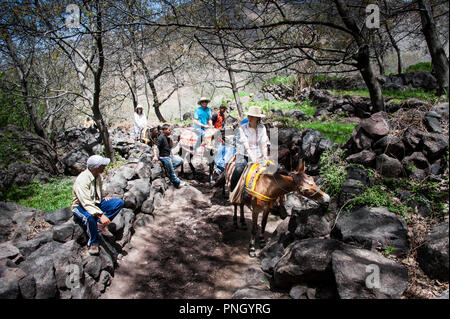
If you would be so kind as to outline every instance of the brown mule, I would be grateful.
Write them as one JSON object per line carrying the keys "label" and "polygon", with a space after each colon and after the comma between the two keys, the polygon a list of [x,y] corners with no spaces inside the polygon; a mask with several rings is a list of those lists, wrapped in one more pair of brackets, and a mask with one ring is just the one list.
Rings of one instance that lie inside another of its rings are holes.
{"label": "brown mule", "polygon": [[[272,201],[262,201],[253,196],[245,200],[240,206],[240,221],[243,229],[247,229],[244,216],[244,205],[249,205],[252,211],[252,225],[249,252],[250,257],[256,257],[255,247],[256,235],[258,231],[258,217],[262,211],[261,229],[259,233],[259,239],[260,249],[265,246],[264,234],[268,216],[275,201],[283,197],[288,193],[296,191],[300,194],[306,197],[314,200],[322,204],[327,205],[330,201],[330,197],[317,186],[312,178],[305,173],[304,161],[301,161],[296,171],[287,175],[277,174],[261,174],[255,188],[255,192],[260,194],[265,197],[275,199]],[[237,204],[235,203],[233,221],[234,225],[237,229]]]}

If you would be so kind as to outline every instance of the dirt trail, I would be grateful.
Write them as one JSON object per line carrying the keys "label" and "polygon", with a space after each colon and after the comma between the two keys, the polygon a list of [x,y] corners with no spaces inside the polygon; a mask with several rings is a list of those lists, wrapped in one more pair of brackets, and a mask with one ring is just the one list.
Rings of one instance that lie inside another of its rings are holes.
{"label": "dirt trail", "polygon": [[[232,224],[233,209],[222,196],[220,189],[213,189],[208,183],[185,179],[187,185],[179,189],[169,186],[161,206],[155,209],[155,221],[137,229],[131,241],[132,248],[129,253],[120,260],[111,285],[101,298],[230,298],[236,290],[245,286],[244,272],[250,267],[260,267],[260,259],[248,257],[248,248],[250,236],[251,216],[249,209],[245,207],[245,214],[248,230],[234,230]],[[281,220],[270,215],[266,229],[266,239],[270,236]],[[206,181],[206,175],[201,179]]]}

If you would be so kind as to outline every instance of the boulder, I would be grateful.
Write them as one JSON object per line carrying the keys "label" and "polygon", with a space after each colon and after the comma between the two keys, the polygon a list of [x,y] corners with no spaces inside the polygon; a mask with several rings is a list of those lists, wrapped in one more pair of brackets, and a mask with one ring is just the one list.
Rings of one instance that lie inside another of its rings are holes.
{"label": "boulder", "polygon": [[334,221],[334,213],[329,211],[314,201],[310,200],[306,201],[302,201],[300,206],[296,206],[292,208],[291,217],[289,221],[288,229],[290,233],[294,234],[297,239],[314,238],[329,235]]}
{"label": "boulder", "polygon": [[443,155],[444,155],[446,150],[448,150],[448,146],[449,142],[448,137],[440,134],[432,133],[428,133],[430,134],[426,134],[422,137],[423,143],[423,152],[429,160],[433,160],[437,159]]}
{"label": "boulder", "polygon": [[402,165],[400,161],[385,154],[381,154],[376,157],[376,170],[382,175],[388,177],[399,177],[404,175],[404,173]]}
{"label": "boulder", "polygon": [[69,175],[76,176],[86,169],[86,164],[88,157],[94,154],[87,151],[80,146],[74,149],[73,149],[66,154],[62,159],[62,161],[65,165],[65,174]]}
{"label": "boulder", "polygon": [[147,177],[143,179],[140,179],[129,181],[126,190],[128,191],[123,195],[123,199],[125,203],[125,208],[138,209],[141,207],[143,202],[147,199],[150,193],[150,181]]}
{"label": "boulder", "polygon": [[70,219],[73,215],[73,212],[72,212],[70,207],[66,207],[54,211],[48,212],[44,215],[44,220],[50,224],[53,225],[59,225],[64,223]]}
{"label": "boulder", "polygon": [[371,148],[372,142],[372,138],[366,133],[365,132],[360,125],[357,125],[353,131],[351,137],[347,141],[344,146],[344,148],[348,149],[349,153],[347,154],[352,154],[360,152],[364,150],[368,150]]}
{"label": "boulder", "polygon": [[401,160],[405,155],[405,147],[403,143],[399,138],[387,135],[386,135],[374,143],[372,146],[373,151],[378,155],[385,154],[391,157]]}
{"label": "boulder", "polygon": [[31,275],[27,275],[27,276],[19,280],[19,287],[22,298],[27,299],[34,299],[36,294],[36,282],[35,278]]}
{"label": "boulder", "polygon": [[449,117],[449,104],[447,101],[446,103],[442,103],[434,105],[431,109],[431,111],[433,111],[439,114],[444,119],[448,121]]}
{"label": "boulder", "polygon": [[350,163],[363,165],[363,166],[367,167],[371,167],[374,163],[375,162],[376,154],[373,152],[368,150],[364,150],[362,151],[351,155],[346,158],[346,161]]}
{"label": "boulder", "polygon": [[12,260],[16,259],[20,254],[20,252],[18,248],[11,244],[7,243],[3,243],[1,244],[0,245],[0,260],[6,258]]}
{"label": "boulder", "polygon": [[232,295],[231,299],[274,299],[279,298],[280,293],[273,292],[269,290],[264,289],[252,288],[243,288],[238,290]]}
{"label": "boulder", "polygon": [[418,248],[417,255],[417,259],[421,268],[431,278],[449,282],[449,226],[448,221],[440,224],[433,226],[429,235],[425,239],[423,245]]}
{"label": "boulder", "polygon": [[360,123],[361,128],[372,137],[376,139],[384,136],[388,134],[390,129],[389,126],[387,119],[387,114],[383,112],[379,112],[374,114],[370,117],[370,118],[362,120]]}
{"label": "boulder", "polygon": [[9,278],[0,278],[0,299],[17,299],[19,296],[19,282],[17,279]]}
{"label": "boulder", "polygon": [[422,138],[425,134],[415,126],[411,126],[404,132],[403,137],[403,141],[407,152],[410,153],[414,152],[420,148],[422,144]]}
{"label": "boulder", "polygon": [[424,118],[424,123],[428,131],[432,133],[442,133],[442,127],[439,119],[433,116],[427,116],[427,114]]}
{"label": "boulder", "polygon": [[420,152],[415,152],[410,155],[404,158],[401,163],[406,171],[411,170],[413,166],[414,167],[425,170],[429,169],[430,164],[429,163],[426,157]]}
{"label": "boulder", "polygon": [[71,220],[70,222],[53,227],[53,240],[64,243],[72,239],[74,231],[74,225]]}
{"label": "boulder", "polygon": [[332,253],[332,268],[336,282],[339,295],[341,299],[399,299],[402,295],[408,286],[408,272],[406,267],[400,265],[376,252],[351,247],[347,247],[342,250],[337,250]]}
{"label": "boulder", "polygon": [[331,269],[331,256],[334,251],[342,248],[342,243],[333,239],[327,239],[309,238],[311,239],[298,240],[293,242],[285,250],[284,254],[274,268],[274,286],[278,288],[283,288],[287,289],[295,284],[304,282],[327,281],[332,281],[333,277]]}
{"label": "boulder", "polygon": [[365,207],[353,211],[340,214],[332,233],[332,237],[343,241],[347,243],[362,247],[368,249],[373,249],[384,250],[389,246],[393,248],[392,254],[397,256],[408,254],[409,250],[408,228],[406,222],[395,214],[389,211],[384,207],[369,208]]}

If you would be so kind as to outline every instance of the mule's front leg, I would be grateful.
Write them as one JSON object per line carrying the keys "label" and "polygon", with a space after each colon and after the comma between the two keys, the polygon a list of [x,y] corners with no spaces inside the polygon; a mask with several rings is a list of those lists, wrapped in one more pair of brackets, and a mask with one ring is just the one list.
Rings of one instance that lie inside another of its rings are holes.
{"label": "mule's front leg", "polygon": [[265,247],[266,243],[264,236],[266,226],[269,213],[269,209],[265,209],[263,213],[263,215],[261,223],[261,229],[259,235],[259,244],[261,249]]}
{"label": "mule's front leg", "polygon": [[233,223],[234,229],[238,229],[237,216],[237,206],[238,205],[234,204],[234,210]]}
{"label": "mule's front leg", "polygon": [[257,226],[259,212],[257,208],[255,207],[252,212],[252,222],[251,237],[249,249],[249,256],[253,258],[254,257],[256,257],[256,250],[255,246],[256,236],[258,229],[258,224]]}
{"label": "mule's front leg", "polygon": [[244,204],[241,204],[240,207],[240,223],[243,230],[248,230],[247,225],[245,221],[244,208]]}

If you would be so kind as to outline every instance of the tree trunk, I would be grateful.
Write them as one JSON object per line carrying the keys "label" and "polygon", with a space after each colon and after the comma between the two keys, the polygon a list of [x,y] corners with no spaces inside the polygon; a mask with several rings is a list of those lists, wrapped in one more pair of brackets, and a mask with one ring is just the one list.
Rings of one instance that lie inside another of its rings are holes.
{"label": "tree trunk", "polygon": [[384,99],[382,94],[382,90],[380,85],[373,70],[372,64],[370,60],[369,47],[366,45],[360,48],[358,54],[356,58],[358,63],[357,64],[358,69],[359,69],[364,81],[368,88],[372,104],[372,112],[374,113],[382,111],[385,111],[384,103]]}
{"label": "tree trunk", "polygon": [[104,146],[105,154],[106,157],[110,158],[111,162],[115,162],[115,156],[111,141],[109,135],[108,129],[105,123],[102,115],[100,109],[101,78],[104,66],[104,61],[105,61],[103,48],[102,37],[102,15],[100,9],[100,5],[97,1],[96,31],[94,34],[95,43],[97,47],[98,53],[98,61],[97,68],[94,73],[94,91],[91,108],[93,112],[94,118],[100,132]]}
{"label": "tree trunk", "polygon": [[444,93],[448,95],[449,93],[449,63],[438,34],[430,5],[428,0],[418,0],[418,3],[421,17],[422,31],[425,37],[431,57],[439,87],[437,92],[439,95]]}
{"label": "tree trunk", "polygon": [[236,103],[239,116],[242,120],[243,116],[243,111],[242,106],[240,100],[239,94],[235,79],[234,74],[234,72],[230,69],[228,69],[228,72],[232,88],[232,90]]}
{"label": "tree trunk", "polygon": [[152,79],[148,77],[147,76],[147,80],[150,88],[152,92],[153,98],[153,107],[156,115],[159,121],[163,123],[166,122],[160,111],[160,108],[161,104],[159,101],[157,93],[156,88]]}
{"label": "tree trunk", "polygon": [[393,47],[396,52],[397,58],[397,70],[398,74],[402,74],[403,73],[402,60],[401,55],[401,51],[398,45],[389,28],[388,23],[389,22],[385,21],[385,27],[391,43]]}
{"label": "tree trunk", "polygon": [[355,56],[357,63],[357,67],[361,74],[368,88],[372,104],[372,111],[373,113],[381,111],[385,111],[384,101],[380,84],[379,83],[373,70],[372,62],[370,58],[370,54],[368,42],[363,37],[355,20],[351,17],[350,12],[344,0],[334,0],[340,16],[347,28],[351,31],[352,35],[358,46],[358,52]]}
{"label": "tree trunk", "polygon": [[19,57],[16,51],[15,47],[9,34],[5,32],[5,38],[8,52],[13,61],[14,65],[19,77],[22,96],[25,105],[27,109],[30,120],[34,128],[36,134],[41,137],[45,139],[47,138],[45,131],[43,127],[40,122],[35,106],[31,99],[29,89],[29,84],[27,78],[27,74],[30,72],[25,71],[25,66]]}

